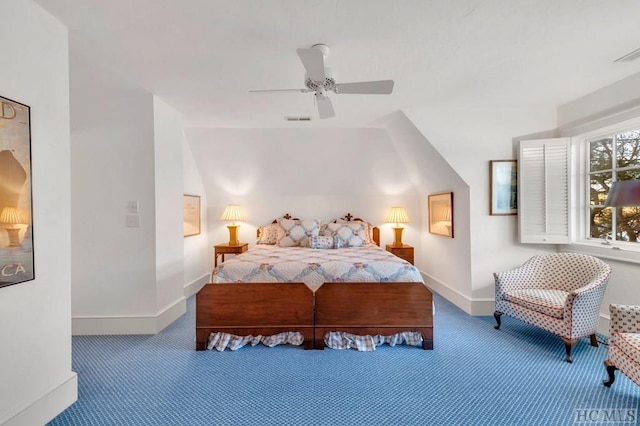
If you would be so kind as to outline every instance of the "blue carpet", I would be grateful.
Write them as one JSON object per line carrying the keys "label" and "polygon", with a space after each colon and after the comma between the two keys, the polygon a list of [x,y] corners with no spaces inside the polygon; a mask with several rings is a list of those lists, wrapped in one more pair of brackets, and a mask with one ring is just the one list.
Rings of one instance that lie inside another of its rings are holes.
{"label": "blue carpet", "polygon": [[380,347],[374,352],[341,351],[337,350],[308,351],[295,347],[246,347],[235,352],[194,351],[194,298],[188,300],[188,312],[162,332],[152,336],[81,336],[73,338],[73,370],[79,374],[79,400],[53,420],[50,425],[395,425],[513,425],[638,424],[637,416],[632,422],[580,423],[580,410],[588,409],[602,417],[604,409],[639,409],[640,389],[620,373],[611,389],[605,388],[601,383],[606,374],[603,364],[608,347],[592,348],[584,338],[575,347],[573,364],[564,362],[564,345],[559,338],[504,316],[501,330],[495,330],[493,317],[471,317],[436,294],[435,349],[431,352],[408,346]]}

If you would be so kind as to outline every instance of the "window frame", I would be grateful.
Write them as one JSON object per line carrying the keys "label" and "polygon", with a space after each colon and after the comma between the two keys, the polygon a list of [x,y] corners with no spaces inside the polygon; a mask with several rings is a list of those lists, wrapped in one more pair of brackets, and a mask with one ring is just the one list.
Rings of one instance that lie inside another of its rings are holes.
{"label": "window frame", "polygon": [[[571,214],[574,218],[574,225],[572,231],[571,243],[565,247],[571,250],[577,250],[613,259],[636,263],[640,263],[640,242],[630,242],[619,240],[612,240],[608,242],[602,238],[590,238],[590,174],[589,157],[590,147],[589,142],[629,131],[640,129],[640,116],[613,124],[612,124],[571,137],[571,157],[576,173],[571,180],[574,187],[575,198],[570,200]],[[616,158],[612,158],[612,171],[617,169]],[[612,232],[615,236],[614,220],[612,221]],[[615,146],[616,141],[614,136],[613,142]]]}

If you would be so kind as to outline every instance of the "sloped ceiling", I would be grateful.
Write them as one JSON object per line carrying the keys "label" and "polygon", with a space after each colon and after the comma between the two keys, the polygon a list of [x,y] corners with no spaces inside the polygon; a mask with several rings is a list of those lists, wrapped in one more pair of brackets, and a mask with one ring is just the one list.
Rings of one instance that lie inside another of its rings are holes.
{"label": "sloped ceiling", "polygon": [[[555,107],[640,71],[640,61],[613,64],[613,60],[640,47],[637,18],[640,14],[640,3],[636,0],[402,0],[34,0],[70,28],[71,54],[81,54],[119,73],[122,78],[153,93],[182,113],[187,127],[362,127],[375,125],[378,120],[394,111],[450,99],[508,103],[516,107],[531,104]],[[326,64],[333,69],[339,82],[387,79],[396,80],[393,95],[332,95],[336,117],[319,121],[312,93],[248,94],[251,89],[303,88],[304,69],[295,50],[323,42],[332,48]],[[284,116],[312,116],[309,123],[287,123]]]}

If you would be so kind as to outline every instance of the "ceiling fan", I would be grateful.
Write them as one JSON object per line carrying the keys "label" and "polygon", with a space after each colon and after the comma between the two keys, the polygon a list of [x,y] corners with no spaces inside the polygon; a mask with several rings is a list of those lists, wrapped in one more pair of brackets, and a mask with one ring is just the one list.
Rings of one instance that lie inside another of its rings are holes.
{"label": "ceiling fan", "polygon": [[344,83],[336,83],[334,76],[330,68],[326,67],[324,61],[329,53],[329,46],[322,44],[316,44],[309,48],[305,48],[297,49],[298,55],[306,71],[304,80],[306,88],[296,89],[281,89],[259,90],[251,90],[250,93],[282,92],[297,92],[306,93],[313,92],[315,96],[320,119],[330,118],[336,116],[331,101],[327,95],[328,92],[333,92],[337,94],[391,94],[394,86],[394,80],[389,80],[371,81]]}

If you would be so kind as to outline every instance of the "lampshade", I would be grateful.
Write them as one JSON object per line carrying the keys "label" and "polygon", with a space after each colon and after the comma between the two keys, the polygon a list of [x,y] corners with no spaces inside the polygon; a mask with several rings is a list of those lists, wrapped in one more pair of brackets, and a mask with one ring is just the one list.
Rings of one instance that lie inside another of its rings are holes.
{"label": "lampshade", "polygon": [[409,218],[404,208],[399,206],[395,207],[392,207],[386,219],[386,223],[394,223],[398,224],[403,223],[409,223]]}
{"label": "lampshade", "polygon": [[220,220],[235,222],[244,220],[244,217],[239,205],[233,204],[229,204],[231,205],[227,205]]}
{"label": "lampshade", "polygon": [[606,207],[631,207],[640,206],[640,180],[627,180],[623,181],[618,181],[613,183],[609,191],[609,193],[604,205]]}
{"label": "lampshade", "polygon": [[4,207],[0,214],[0,223],[13,225],[22,223],[19,213],[16,207]]}

